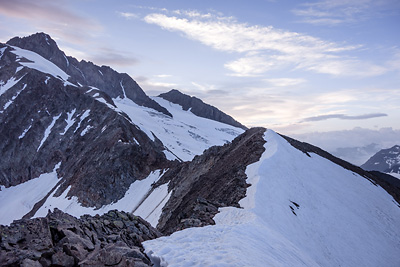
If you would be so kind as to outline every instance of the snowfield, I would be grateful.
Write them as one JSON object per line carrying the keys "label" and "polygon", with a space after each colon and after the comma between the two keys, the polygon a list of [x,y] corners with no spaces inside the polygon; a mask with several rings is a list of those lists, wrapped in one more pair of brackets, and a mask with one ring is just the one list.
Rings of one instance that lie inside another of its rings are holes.
{"label": "snowfield", "polygon": [[156,266],[394,266],[400,266],[400,208],[386,191],[358,175],[315,154],[310,157],[293,147],[275,132],[268,130],[264,137],[267,142],[265,146],[266,150],[259,161],[247,167],[246,173],[252,186],[248,189],[246,197],[240,203],[243,209],[230,207],[220,209],[220,213],[215,216],[216,225],[199,228],[191,228],[176,232],[169,236],[143,242],[145,250]]}
{"label": "snowfield", "polygon": [[[68,188],[61,196],[57,197],[53,195],[50,196],[43,205],[36,213],[33,217],[45,217],[47,214],[49,209],[52,210],[57,208],[76,217],[79,217],[85,214],[94,215],[98,214],[101,215],[111,210],[117,209],[121,211],[132,212],[133,210],[135,215],[140,216],[144,218],[149,217],[152,219],[148,221],[155,227],[161,214],[161,210],[169,198],[169,194],[166,191],[167,184],[161,186],[162,190],[157,190],[158,188],[153,192],[151,185],[159,179],[162,173],[161,171],[152,172],[146,179],[133,182],[123,198],[116,202],[109,205],[104,206],[99,209],[84,207],[79,203],[77,197],[67,198]],[[155,192],[164,194],[154,195]]]}
{"label": "snowfield", "polygon": [[[66,73],[53,63],[34,52],[27,50],[14,46],[9,46],[13,48],[11,52],[15,54],[19,59],[18,63],[29,68],[35,69],[41,72],[50,74],[51,75],[66,82],[70,76],[66,74]],[[24,58],[30,61],[32,62],[30,62],[22,61]]]}
{"label": "snowfield", "polygon": [[183,110],[181,106],[170,102],[159,97],[152,97],[156,102],[167,109],[173,116],[172,118],[152,109],[144,107],[138,105],[128,98],[120,99],[122,98],[113,99],[118,109],[126,113],[129,117],[141,130],[147,134],[150,139],[154,140],[153,134],[162,141],[166,149],[164,152],[168,159],[172,160],[176,159],[184,161],[192,160],[194,156],[202,154],[205,149],[215,145],[222,145],[233,140],[237,136],[244,132],[244,130],[236,127],[208,119],[196,116],[192,112]]}
{"label": "snowfield", "polygon": [[20,219],[27,213],[32,209],[34,204],[39,201],[43,198],[55,187],[59,180],[57,177],[56,169],[60,166],[57,164],[53,171],[54,172],[43,174],[36,178],[21,184],[7,188],[0,186],[0,224],[5,225],[9,225],[13,220]]}

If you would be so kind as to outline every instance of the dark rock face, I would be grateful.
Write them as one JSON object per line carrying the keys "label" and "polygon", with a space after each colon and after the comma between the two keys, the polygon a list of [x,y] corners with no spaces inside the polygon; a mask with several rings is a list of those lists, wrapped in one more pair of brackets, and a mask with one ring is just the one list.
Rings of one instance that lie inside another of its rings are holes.
{"label": "dark rock face", "polygon": [[182,106],[184,110],[189,110],[194,114],[200,117],[211,119],[220,122],[240,128],[247,130],[247,127],[241,124],[235,120],[230,116],[224,113],[218,109],[212,106],[205,103],[201,100],[197,98],[186,95],[182,93],[177,90],[171,90],[171,91],[159,95],[159,96],[173,103],[178,104]]}
{"label": "dark rock face", "polygon": [[397,179],[389,175],[385,175],[384,173],[367,171],[361,168],[343,160],[338,158],[323,150],[317,147],[307,143],[296,140],[286,136],[282,135],[292,146],[298,149],[309,156],[308,152],[309,153],[314,153],[329,160],[338,165],[346,169],[358,174],[367,179],[374,184],[380,186],[384,189],[396,200],[400,208],[400,185]]}
{"label": "dark rock face", "polygon": [[124,212],[111,211],[101,216],[93,216],[86,215],[78,219],[55,209],[53,213],[49,212],[45,218],[14,221],[10,226],[0,226],[1,237],[0,242],[0,261],[2,266],[152,266],[144,251],[141,242],[160,237],[160,233],[144,220],[140,218]]}
{"label": "dark rock face", "polygon": [[388,173],[392,172],[395,173],[400,173],[400,145],[396,145],[391,148],[387,149],[383,149],[378,152],[374,155],[366,162],[360,167],[364,169],[364,170],[373,171],[378,171]]}
{"label": "dark rock face", "polygon": [[94,86],[107,94],[112,98],[120,97],[122,98],[126,97],[129,98],[139,105],[152,108],[165,114],[172,117],[169,112],[147,96],[136,82],[128,75],[124,73],[119,73],[107,66],[98,66],[90,62],[82,60],[80,62],[74,58],[66,55],[58,47],[55,41],[48,35],[44,33],[37,33],[30,36],[21,38],[15,37],[8,41],[7,44],[35,52],[56,65],[70,76],[69,81],[75,84],[79,84],[85,86]]}
{"label": "dark rock face", "polygon": [[59,195],[70,185],[69,196],[77,196],[82,205],[100,207],[122,198],[132,182],[143,179],[153,170],[165,167],[168,163],[162,151],[164,146],[158,140],[154,142],[143,132],[123,113],[118,112],[111,98],[105,92],[84,86],[80,87],[65,85],[63,81],[50,75],[25,67],[21,68],[10,48],[2,45],[5,49],[1,56],[0,63],[1,68],[0,79],[6,81],[13,79],[20,81],[0,94],[0,153],[2,157],[0,164],[0,184],[7,187],[13,186],[52,171],[57,164],[62,163],[57,171],[61,184],[56,193]]}
{"label": "dark rock face", "polygon": [[157,228],[165,234],[169,234],[175,231],[190,227],[194,227],[215,224],[212,218],[218,212],[218,207],[232,206],[239,207],[238,201],[246,196],[246,189],[249,185],[246,182],[247,177],[245,173],[246,167],[250,164],[258,161],[264,151],[264,141],[263,136],[265,128],[253,128],[248,130],[230,143],[223,146],[214,146],[205,151],[201,156],[197,156],[190,162],[186,162],[170,169],[160,180],[157,184],[162,184],[169,181],[169,191],[172,191],[172,195],[164,208],[160,219]]}

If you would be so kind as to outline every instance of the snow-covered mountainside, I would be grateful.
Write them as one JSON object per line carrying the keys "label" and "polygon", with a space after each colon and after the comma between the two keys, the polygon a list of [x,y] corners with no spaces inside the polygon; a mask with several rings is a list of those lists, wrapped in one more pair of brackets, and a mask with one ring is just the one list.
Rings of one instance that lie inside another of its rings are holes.
{"label": "snow-covered mountainside", "polygon": [[366,178],[314,153],[304,153],[290,145],[286,140],[271,130],[267,130],[264,135],[265,149],[260,159],[246,168],[247,182],[252,185],[247,189],[246,197],[239,201],[241,208],[233,207],[220,208],[218,213],[214,218],[216,224],[199,228],[184,229],[173,234],[143,243],[147,253],[158,266],[328,266],[399,266],[400,238],[400,229],[398,225],[400,218],[400,206],[387,192]]}
{"label": "snow-covered mountainside", "polygon": [[94,266],[148,266],[151,260],[157,266],[400,266],[400,180],[384,173],[363,170],[316,147],[260,127],[247,129],[226,114],[196,98],[173,91],[157,97],[148,97],[134,80],[105,66],[98,66],[66,56],[47,34],[40,33],[24,38],[14,38],[0,47],[0,224],[11,224],[0,228],[6,236],[0,238],[0,261],[10,266],[75,266],[88,264]]}
{"label": "snow-covered mountainside", "polygon": [[400,174],[400,145],[396,145],[391,148],[383,149],[379,151],[364,163],[361,167],[366,170],[373,171],[378,171],[386,173],[391,173]]}
{"label": "snow-covered mountainside", "polygon": [[[220,145],[229,142],[245,130],[212,120],[199,117],[177,105],[160,98],[150,98],[143,91],[128,75],[118,73],[106,66],[99,67],[89,62],[79,61],[64,54],[47,34],[40,33],[24,38],[14,38],[5,44],[0,44],[0,150],[2,157],[0,164],[0,201],[8,204],[0,206],[0,223],[7,224],[23,216],[27,218],[46,213],[48,208],[60,207],[64,211],[68,210],[77,215],[102,208],[104,212],[117,203],[121,204],[122,198],[132,191],[143,190],[143,195],[149,191],[150,183],[144,188],[140,187],[140,181],[176,164],[174,161],[186,161],[191,159],[213,145]],[[137,208],[133,202],[122,209],[129,211]]]}

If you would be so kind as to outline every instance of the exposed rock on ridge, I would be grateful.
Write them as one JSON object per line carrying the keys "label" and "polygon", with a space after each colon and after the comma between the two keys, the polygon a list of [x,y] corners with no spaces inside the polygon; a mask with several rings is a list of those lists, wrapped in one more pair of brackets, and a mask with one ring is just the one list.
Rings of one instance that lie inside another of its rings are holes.
{"label": "exposed rock on ridge", "polygon": [[157,185],[169,182],[169,191],[172,191],[172,195],[164,208],[160,219],[157,228],[165,234],[169,234],[175,231],[189,227],[216,224],[212,219],[217,212],[219,207],[232,206],[239,207],[238,201],[246,196],[246,189],[249,185],[246,182],[247,177],[245,173],[246,167],[250,164],[258,161],[265,149],[263,135],[266,128],[251,128],[231,142],[222,146],[215,146],[208,149],[202,155],[194,157],[193,161],[183,163],[174,168],[171,168],[160,180]]}
{"label": "exposed rock on ridge", "polygon": [[1,237],[0,242],[0,261],[2,266],[152,266],[144,252],[141,242],[159,237],[160,233],[143,219],[124,212],[111,211],[101,216],[82,216],[80,220],[56,209],[43,218],[16,221],[9,226],[0,226]]}
{"label": "exposed rock on ridge", "polygon": [[192,97],[182,93],[175,89],[165,93],[161,94],[158,96],[173,103],[181,105],[184,110],[189,110],[194,114],[201,117],[210,119],[224,123],[230,125],[243,129],[247,130],[247,127],[241,124],[228,115],[216,108],[203,102],[203,101],[195,97]]}

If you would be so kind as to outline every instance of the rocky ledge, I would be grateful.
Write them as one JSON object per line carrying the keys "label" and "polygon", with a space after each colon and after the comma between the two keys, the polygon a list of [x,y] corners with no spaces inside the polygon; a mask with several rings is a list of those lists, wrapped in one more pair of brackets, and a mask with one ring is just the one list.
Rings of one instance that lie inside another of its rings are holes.
{"label": "rocky ledge", "polygon": [[49,212],[45,218],[39,218],[15,221],[9,226],[0,226],[0,261],[2,266],[151,266],[151,262],[145,254],[141,242],[159,237],[161,234],[143,219],[124,212],[113,210],[101,216],[93,216],[85,215],[78,219],[55,208],[54,212]]}

